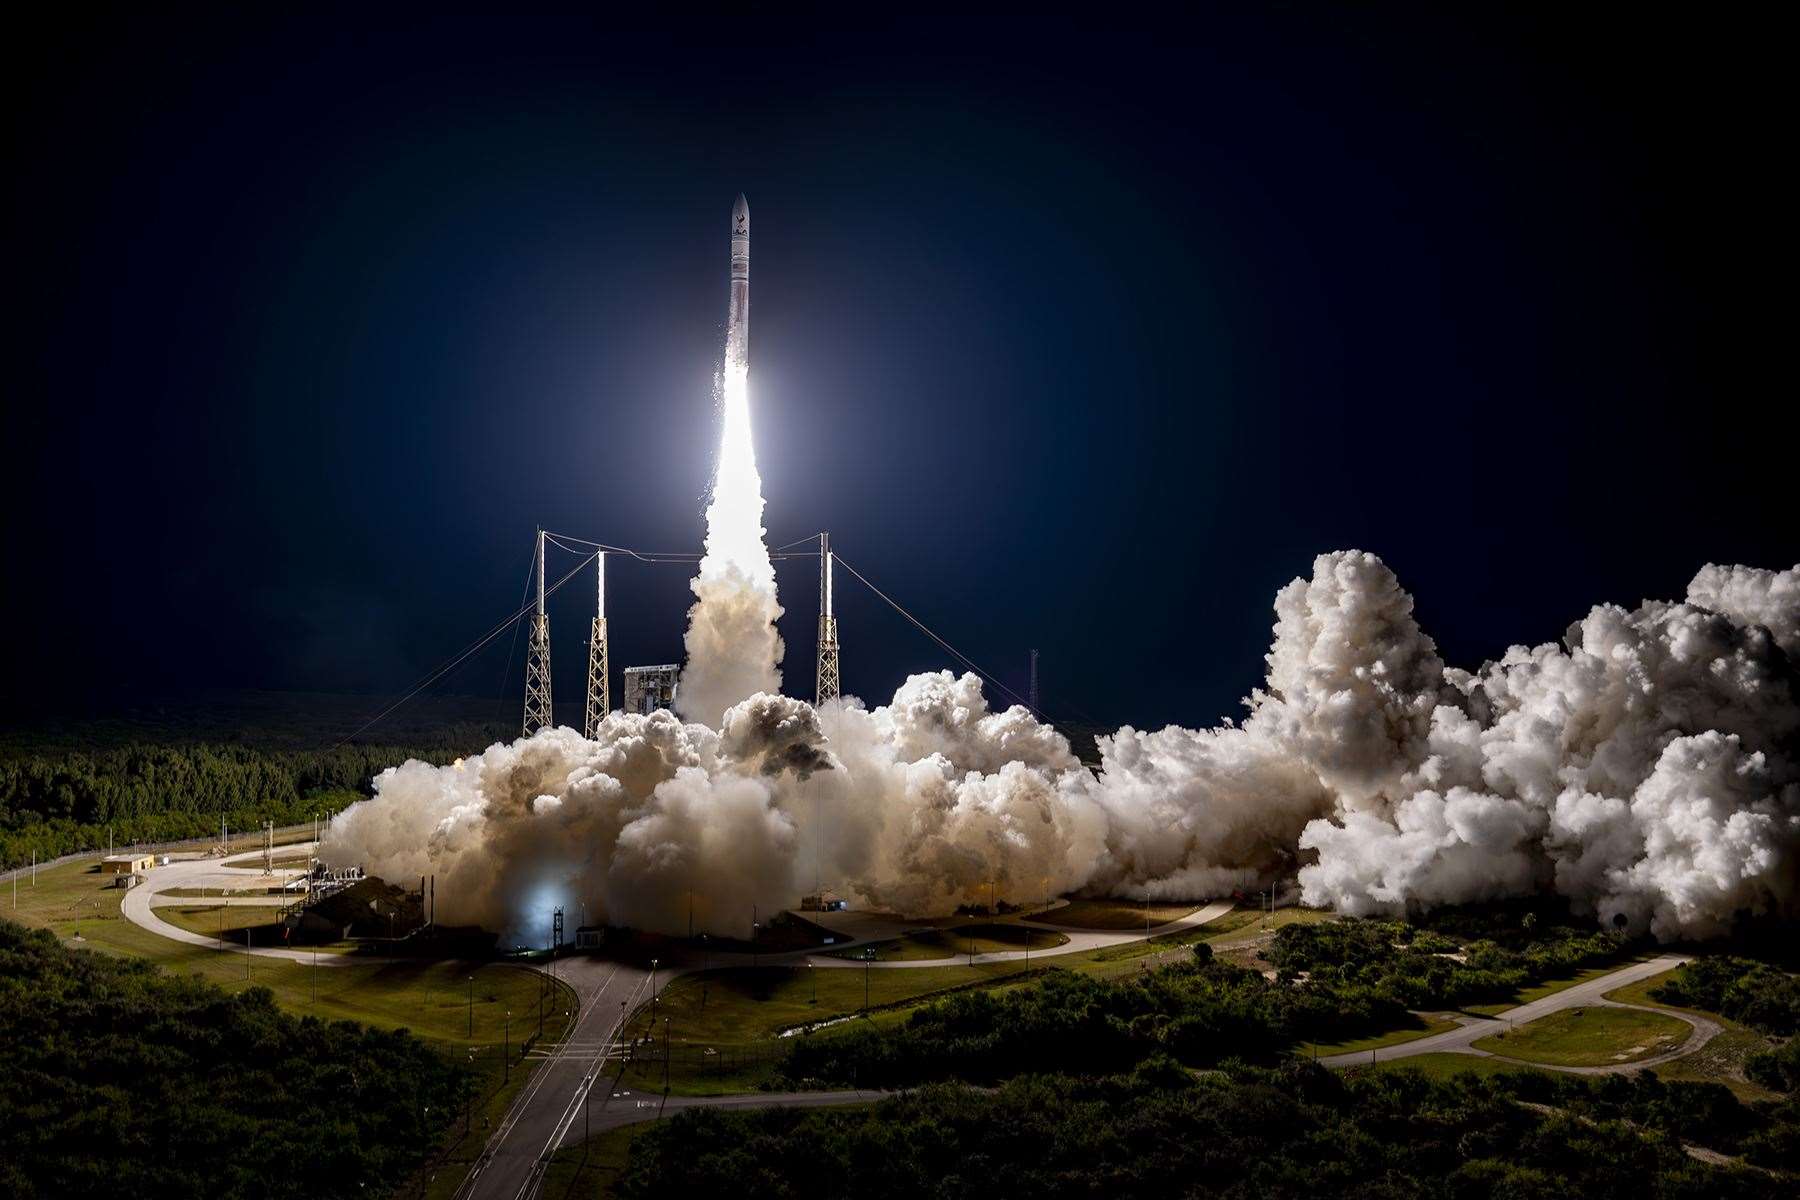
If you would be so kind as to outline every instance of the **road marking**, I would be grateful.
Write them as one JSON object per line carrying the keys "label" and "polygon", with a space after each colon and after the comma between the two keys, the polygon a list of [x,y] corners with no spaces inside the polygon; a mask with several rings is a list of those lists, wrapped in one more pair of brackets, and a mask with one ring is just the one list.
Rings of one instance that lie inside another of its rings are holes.
{"label": "road marking", "polygon": [[[597,1057],[590,1070],[582,1079],[557,1123],[526,1180],[516,1195],[514,1200],[527,1200],[537,1194],[550,1160],[566,1136],[600,1072],[605,1059]],[[638,982],[622,1007],[621,1015],[606,1040],[609,1044],[617,1040],[630,1016],[634,1014],[638,998],[649,982],[650,977],[646,976]],[[594,1012],[598,1010],[598,997],[604,993],[603,989],[597,994]]]}
{"label": "road marking", "polygon": [[[531,1100],[535,1097],[561,1054],[562,1048],[559,1044],[558,1052],[543,1066],[538,1068],[534,1078],[515,1100],[461,1185],[453,1194],[453,1199],[467,1195],[472,1191],[481,1173],[491,1161]],[[622,967],[617,965],[595,996],[602,994]],[[572,1037],[585,1017],[577,1017],[576,1028],[567,1031]],[[580,994],[576,993],[576,1002],[580,1005]]]}

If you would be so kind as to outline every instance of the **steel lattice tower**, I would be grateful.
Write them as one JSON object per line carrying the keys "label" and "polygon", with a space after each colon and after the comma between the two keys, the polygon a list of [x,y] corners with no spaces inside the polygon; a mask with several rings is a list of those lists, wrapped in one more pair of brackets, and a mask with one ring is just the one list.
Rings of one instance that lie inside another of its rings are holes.
{"label": "steel lattice tower", "polygon": [[833,556],[829,546],[829,532],[820,534],[821,554],[820,605],[815,696],[815,706],[839,698],[840,688],[838,631],[832,609],[832,578]]}
{"label": "steel lattice tower", "polygon": [[550,648],[547,617],[545,609],[545,533],[540,529],[537,534],[536,574],[537,594],[535,610],[532,616],[526,664],[524,713],[522,731],[527,738],[539,730],[553,725]]}
{"label": "steel lattice tower", "polygon": [[610,711],[609,670],[607,627],[605,612],[605,552],[598,552],[596,556],[597,568],[597,605],[590,635],[584,728],[584,736],[590,740],[596,739],[600,725]]}

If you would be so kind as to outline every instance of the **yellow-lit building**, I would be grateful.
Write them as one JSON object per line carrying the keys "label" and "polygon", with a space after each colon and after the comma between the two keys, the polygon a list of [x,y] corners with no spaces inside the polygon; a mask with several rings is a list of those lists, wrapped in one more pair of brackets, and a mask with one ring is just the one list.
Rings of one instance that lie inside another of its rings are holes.
{"label": "yellow-lit building", "polygon": [[146,854],[116,854],[107,856],[102,860],[102,873],[114,875],[132,874],[150,870],[155,864],[154,855]]}

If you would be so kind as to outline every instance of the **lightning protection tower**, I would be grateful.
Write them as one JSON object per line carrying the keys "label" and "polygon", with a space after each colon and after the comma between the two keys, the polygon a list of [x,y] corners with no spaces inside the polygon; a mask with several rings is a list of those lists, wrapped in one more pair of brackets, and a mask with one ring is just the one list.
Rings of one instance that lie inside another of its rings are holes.
{"label": "lightning protection tower", "polygon": [[840,693],[838,632],[833,612],[832,579],[833,557],[829,543],[829,532],[820,534],[821,557],[820,600],[815,705],[821,705],[827,701],[837,699]]}
{"label": "lightning protection tower", "polygon": [[550,651],[547,616],[545,609],[545,534],[540,528],[537,533],[536,574],[536,603],[531,622],[526,664],[524,709],[522,732],[527,737],[553,724]]}
{"label": "lightning protection tower", "polygon": [[605,552],[598,552],[596,556],[597,570],[597,605],[590,635],[584,728],[584,736],[591,740],[597,736],[598,729],[610,710],[609,673],[607,627],[605,612]]}

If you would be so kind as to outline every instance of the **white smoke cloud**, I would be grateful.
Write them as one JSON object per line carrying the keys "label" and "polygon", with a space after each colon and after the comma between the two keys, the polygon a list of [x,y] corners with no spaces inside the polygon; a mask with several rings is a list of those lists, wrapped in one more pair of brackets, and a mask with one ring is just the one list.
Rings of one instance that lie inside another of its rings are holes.
{"label": "white smoke cloud", "polygon": [[1318,857],[1298,874],[1307,901],[1361,913],[1520,894],[1549,886],[1598,918],[1669,939],[1722,934],[1741,913],[1795,912],[1794,875],[1800,863],[1800,776],[1793,753],[1800,717],[1795,667],[1770,630],[1790,630],[1800,618],[1800,568],[1779,574],[1708,566],[1689,590],[1708,607],[1651,601],[1632,611],[1604,604],[1569,629],[1563,646],[1515,647],[1477,673],[1445,671],[1446,702],[1433,709],[1423,757],[1393,784],[1352,805],[1341,795],[1335,812],[1307,825],[1299,845]]}
{"label": "white smoke cloud", "polygon": [[1297,875],[1307,902],[1365,914],[1554,890],[1594,917],[1669,938],[1716,936],[1746,912],[1800,915],[1799,682],[1788,650],[1800,621],[1800,573],[1707,566],[1682,602],[1596,607],[1557,645],[1514,648],[1474,673],[1444,667],[1392,572],[1371,554],[1329,553],[1279,593],[1266,685],[1252,693],[1244,722],[1207,729],[1124,730],[1099,740],[1099,768],[1079,765],[1064,738],[1020,707],[991,712],[975,676],[938,672],[908,678],[888,704],[870,710],[852,697],[819,708],[763,691],[734,698],[711,723],[613,714],[591,743],[567,730],[548,731],[443,769],[412,762],[379,777],[376,796],[333,820],[325,854],[402,883],[436,872],[441,920],[537,929],[536,898],[555,893],[599,919],[673,932],[695,929],[743,936],[752,912],[790,906],[819,879],[861,905],[928,917],[993,897],[1017,904],[1068,891],[1196,900]]}
{"label": "white smoke cloud", "polygon": [[1724,614],[1740,625],[1759,625],[1769,630],[1793,663],[1800,664],[1800,568],[1776,572],[1740,566],[1723,566],[1708,564],[1690,582],[1687,593],[1687,603]]}

